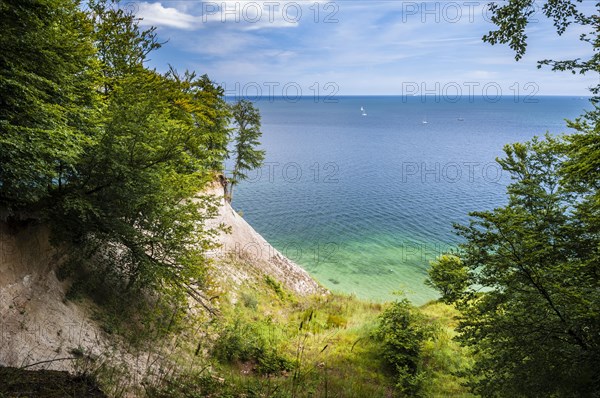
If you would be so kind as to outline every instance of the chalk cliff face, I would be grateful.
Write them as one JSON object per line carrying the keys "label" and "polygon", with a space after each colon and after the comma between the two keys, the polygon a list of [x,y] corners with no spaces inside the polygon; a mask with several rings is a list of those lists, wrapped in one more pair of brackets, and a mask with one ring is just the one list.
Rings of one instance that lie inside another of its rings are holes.
{"label": "chalk cliff face", "polygon": [[[49,229],[43,225],[23,227],[12,231],[5,222],[0,221],[0,366],[24,366],[43,361],[72,357],[73,349],[100,356],[111,350],[122,361],[130,365],[132,371],[140,376],[146,371],[138,365],[135,357],[127,358],[126,349],[121,353],[115,353],[115,337],[106,335],[95,321],[91,319],[91,312],[86,304],[65,300],[68,283],[57,279],[56,270],[60,260],[58,252],[49,244]],[[209,227],[224,224],[231,233],[222,233],[216,238],[222,247],[208,254],[214,259],[211,273],[218,289],[225,291],[235,291],[236,287],[244,283],[263,282],[267,275],[298,295],[325,294],[325,290],[301,268],[277,251],[240,216],[234,211],[228,202],[224,200],[222,185],[214,184],[206,193],[215,196],[218,202],[218,216],[207,223]],[[73,371],[73,360],[58,360],[42,364],[44,368]]]}
{"label": "chalk cliff face", "polygon": [[218,200],[218,216],[208,223],[209,227],[214,227],[222,223],[229,228],[228,234],[223,232],[218,236],[218,241],[222,246],[211,254],[217,265],[216,274],[220,273],[231,281],[238,284],[246,280],[260,276],[264,277],[268,275],[290,290],[300,295],[327,293],[305,270],[287,258],[274,248],[239,215],[224,198],[223,188],[218,184],[214,184],[208,192]]}
{"label": "chalk cliff face", "polygon": [[[84,307],[76,303],[64,300],[67,283],[58,281],[55,272],[59,260],[57,251],[49,244],[49,232],[47,227],[41,225],[22,228],[16,231],[10,230],[6,223],[0,221],[0,320],[0,365],[9,366],[25,366],[41,361],[54,360],[66,357],[72,357],[71,350],[84,347],[89,353],[99,354],[105,346],[101,330],[90,318]],[[43,364],[45,369],[72,370],[72,360],[59,360]]]}

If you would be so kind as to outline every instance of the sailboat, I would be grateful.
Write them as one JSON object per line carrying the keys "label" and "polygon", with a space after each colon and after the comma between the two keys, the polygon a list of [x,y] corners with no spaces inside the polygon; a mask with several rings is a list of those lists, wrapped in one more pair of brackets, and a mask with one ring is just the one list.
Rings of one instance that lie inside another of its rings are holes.
{"label": "sailboat", "polygon": [[367,116],[367,114],[363,106],[361,106],[360,111],[361,109],[362,116]]}

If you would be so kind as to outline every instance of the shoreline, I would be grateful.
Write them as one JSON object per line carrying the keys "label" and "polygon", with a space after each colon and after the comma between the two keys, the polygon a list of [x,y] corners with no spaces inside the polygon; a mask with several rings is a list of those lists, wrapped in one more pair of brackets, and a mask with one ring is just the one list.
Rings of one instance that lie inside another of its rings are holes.
{"label": "shoreline", "polygon": [[219,263],[219,273],[223,273],[226,278],[239,285],[245,281],[252,279],[253,274],[260,273],[273,278],[292,291],[303,296],[315,294],[329,294],[328,290],[324,287],[303,268],[285,256],[276,249],[249,224],[243,217],[239,215],[225,199],[224,194],[224,188],[219,184],[215,184],[207,190],[207,194],[218,199],[218,215],[214,218],[207,221],[207,227],[214,228],[221,224],[230,228],[230,233],[220,231],[215,240],[222,246],[208,255]]}

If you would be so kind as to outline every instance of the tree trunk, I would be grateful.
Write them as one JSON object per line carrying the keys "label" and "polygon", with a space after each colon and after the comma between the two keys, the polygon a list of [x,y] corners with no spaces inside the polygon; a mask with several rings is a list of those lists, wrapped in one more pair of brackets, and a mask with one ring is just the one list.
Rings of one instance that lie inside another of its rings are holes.
{"label": "tree trunk", "polygon": [[[229,195],[227,195],[226,196],[226,200],[230,203],[232,202],[234,187],[235,183],[233,181],[230,185]],[[226,193],[227,194],[227,190]]]}

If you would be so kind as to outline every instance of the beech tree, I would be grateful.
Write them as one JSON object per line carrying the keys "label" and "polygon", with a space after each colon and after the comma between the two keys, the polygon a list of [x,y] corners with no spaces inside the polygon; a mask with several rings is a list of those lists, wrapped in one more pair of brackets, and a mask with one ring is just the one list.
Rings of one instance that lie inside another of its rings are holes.
{"label": "beech tree", "polygon": [[549,137],[522,144],[512,144],[505,148],[506,156],[498,161],[514,180],[508,189],[508,204],[492,211],[470,213],[473,219],[469,225],[456,227],[458,232],[465,240],[458,253],[460,262],[446,256],[433,263],[430,271],[431,281],[442,293],[444,301],[455,303],[462,313],[458,329],[460,342],[473,348],[477,358],[472,385],[477,393],[487,396],[591,396],[600,392],[600,381],[597,370],[600,365],[600,288],[598,253],[600,248],[598,206],[593,197],[568,188],[562,142]]}
{"label": "beech tree", "polygon": [[[468,225],[455,225],[457,233],[465,239],[457,252],[440,258],[431,265],[429,283],[440,289],[442,300],[455,304],[461,311],[457,340],[473,349],[477,359],[470,384],[476,393],[486,396],[567,397],[600,395],[600,245],[600,134],[598,100],[596,96],[592,101],[594,109],[569,124],[572,134],[557,138],[548,136],[505,146],[505,157],[497,161],[513,180],[507,189],[508,204],[491,211],[474,212]],[[598,14],[586,15],[581,11],[581,1],[560,0],[543,3],[542,12],[554,22],[559,36],[574,23],[588,30],[579,37],[592,46],[591,57],[582,59],[540,61],[538,67],[549,65],[553,70],[596,74],[600,72],[600,59],[598,34],[600,25]],[[533,0],[510,0],[492,5],[493,21],[499,28],[483,37],[492,44],[508,42],[519,60],[526,51],[528,17],[534,12]],[[593,95],[599,95],[599,85],[591,88]],[[600,12],[600,2],[594,6]]]}
{"label": "beech tree", "polygon": [[234,104],[231,109],[232,114],[235,125],[234,150],[234,163],[230,190],[229,195],[229,200],[232,201],[234,186],[242,180],[247,178],[247,171],[260,167],[264,161],[265,151],[256,148],[260,145],[259,139],[262,134],[260,130],[261,124],[259,112],[250,101],[243,99]]}
{"label": "beech tree", "polygon": [[211,238],[216,231],[206,229],[204,221],[215,212],[214,202],[200,194],[225,159],[229,133],[228,126],[229,114],[221,89],[204,76],[199,78],[192,72],[162,74],[145,66],[148,53],[160,47],[153,29],[141,30],[136,16],[119,8],[117,1],[93,0],[81,9],[78,2],[69,0],[35,0],[25,2],[5,1],[0,4],[0,19],[3,24],[0,60],[0,128],[0,208],[13,219],[26,216],[51,226],[53,243],[69,250],[71,270],[77,272],[89,266],[103,275],[114,275],[114,280],[125,281],[126,289],[150,289],[182,299],[187,293],[207,305],[198,288],[205,283],[206,251],[213,246]]}
{"label": "beech tree", "polygon": [[[583,32],[579,36],[579,40],[590,46],[590,56],[586,58],[578,58],[563,60],[546,59],[538,61],[538,69],[548,65],[554,71],[568,71],[574,74],[600,74],[600,35],[600,3],[580,0],[554,0],[543,2],[540,9],[536,6],[540,3],[533,0],[509,0],[501,2],[490,2],[491,20],[498,28],[483,35],[483,40],[493,45],[498,44],[508,44],[511,49],[515,51],[515,59],[520,61],[527,49],[527,29],[531,17],[540,18],[545,17],[552,21],[558,35],[565,33],[571,25],[575,25]],[[598,104],[600,92],[600,83],[590,89],[595,98],[591,102]],[[584,11],[585,4],[591,7],[591,11]],[[535,15],[539,9],[542,15]]]}
{"label": "beech tree", "polygon": [[7,0],[0,3],[0,19],[2,30],[0,37],[0,132],[0,206],[9,212],[10,216],[17,217],[19,212],[38,212],[53,190],[58,189],[66,183],[93,138],[98,106],[98,99],[95,88],[98,69],[92,37],[92,23],[78,7],[78,2],[70,0],[20,1]]}

